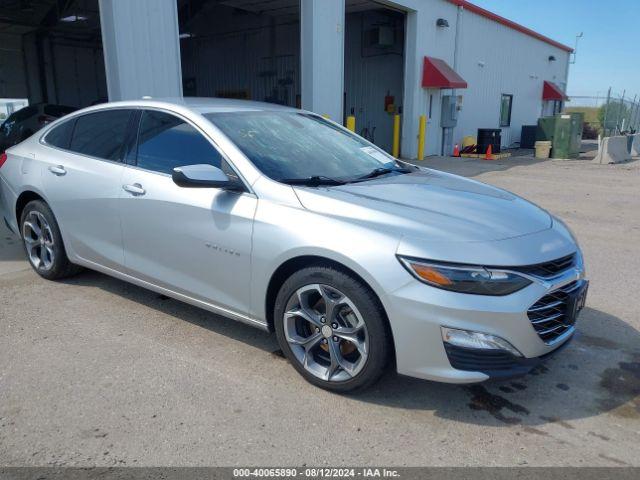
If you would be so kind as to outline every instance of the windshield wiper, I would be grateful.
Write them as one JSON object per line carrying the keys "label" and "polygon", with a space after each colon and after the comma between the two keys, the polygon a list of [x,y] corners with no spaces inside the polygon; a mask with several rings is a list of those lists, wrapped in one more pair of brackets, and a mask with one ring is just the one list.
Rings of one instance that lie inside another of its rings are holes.
{"label": "windshield wiper", "polygon": [[347,183],[347,182],[329,177],[320,175],[310,176],[311,177],[302,178],[280,179],[279,182],[291,185],[305,185],[309,186],[332,185],[343,185]]}
{"label": "windshield wiper", "polygon": [[395,168],[381,167],[375,169],[368,173],[355,179],[355,181],[360,181],[370,179],[391,173],[396,173],[394,172],[406,174],[407,173],[411,173],[412,170],[405,168]]}

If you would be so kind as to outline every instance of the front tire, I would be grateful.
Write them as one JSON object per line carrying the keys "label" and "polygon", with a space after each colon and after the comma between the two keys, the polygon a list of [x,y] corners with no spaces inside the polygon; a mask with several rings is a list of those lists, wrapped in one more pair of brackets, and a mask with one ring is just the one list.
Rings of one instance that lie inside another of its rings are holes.
{"label": "front tire", "polygon": [[385,370],[391,351],[391,337],[386,317],[380,302],[371,289],[358,279],[346,272],[330,267],[317,266],[303,269],[293,274],[282,286],[277,296],[274,309],[274,325],[279,344],[283,352],[298,372],[312,384],[331,391],[346,392],[363,389],[375,383]]}
{"label": "front tire", "polygon": [[23,243],[28,260],[33,269],[42,277],[49,280],[55,280],[65,278],[79,273],[82,268],[70,262],[66,253],[58,224],[53,213],[47,204],[40,200],[35,200],[28,203],[22,211],[20,222]]}

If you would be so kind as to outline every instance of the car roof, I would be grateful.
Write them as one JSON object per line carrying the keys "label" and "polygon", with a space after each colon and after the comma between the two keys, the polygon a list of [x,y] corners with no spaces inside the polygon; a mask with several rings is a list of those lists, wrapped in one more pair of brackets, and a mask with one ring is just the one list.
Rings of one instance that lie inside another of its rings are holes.
{"label": "car roof", "polygon": [[293,108],[285,106],[263,102],[244,100],[220,98],[190,97],[172,97],[154,98],[146,97],[139,100],[120,101],[97,105],[90,109],[98,109],[111,106],[162,107],[183,107],[197,112],[201,114],[231,112],[254,111],[289,111],[293,112],[300,111]]}

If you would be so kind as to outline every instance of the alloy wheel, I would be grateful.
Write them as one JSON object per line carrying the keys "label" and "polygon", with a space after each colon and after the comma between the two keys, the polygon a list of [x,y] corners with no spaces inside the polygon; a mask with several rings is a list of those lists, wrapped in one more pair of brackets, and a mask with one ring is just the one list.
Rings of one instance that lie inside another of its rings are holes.
{"label": "alloy wheel", "polygon": [[23,225],[22,232],[29,260],[36,269],[47,270],[51,269],[55,260],[55,244],[53,234],[50,226],[42,213],[32,209],[25,218]]}
{"label": "alloy wheel", "polygon": [[356,376],[366,364],[369,347],[369,338],[365,321],[355,305],[346,295],[331,286],[320,284],[311,284],[300,288],[290,297],[284,312],[284,329],[285,337],[295,357],[306,370],[322,380],[334,382],[346,381]]}

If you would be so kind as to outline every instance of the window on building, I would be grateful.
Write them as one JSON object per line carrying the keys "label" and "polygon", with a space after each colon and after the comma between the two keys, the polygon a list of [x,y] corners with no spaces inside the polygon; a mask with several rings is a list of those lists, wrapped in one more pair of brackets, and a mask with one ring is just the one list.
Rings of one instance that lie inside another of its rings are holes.
{"label": "window on building", "polygon": [[510,126],[511,122],[512,104],[513,99],[513,95],[509,94],[502,94],[501,102],[500,119],[500,127],[506,127]]}
{"label": "window on building", "polygon": [[131,110],[108,110],[84,115],[77,118],[69,149],[78,153],[108,160],[117,161],[121,160],[122,149],[126,136]]}
{"label": "window on building", "polygon": [[137,166],[152,171],[171,174],[174,168],[180,166],[199,164],[208,164],[221,168],[222,156],[205,137],[193,127],[184,121],[172,115],[155,111],[144,111],[140,126],[137,156]]}

